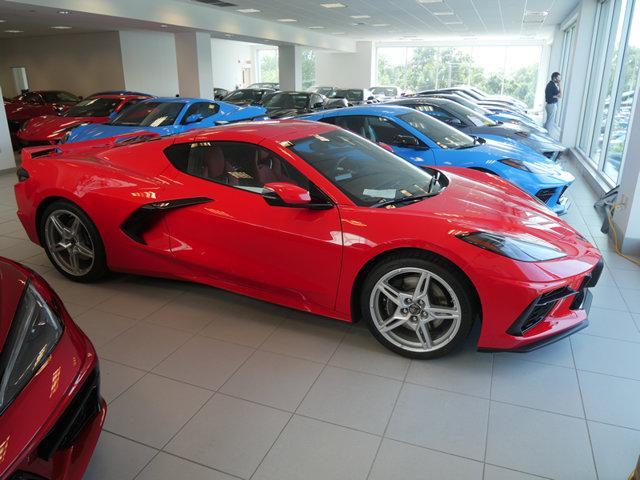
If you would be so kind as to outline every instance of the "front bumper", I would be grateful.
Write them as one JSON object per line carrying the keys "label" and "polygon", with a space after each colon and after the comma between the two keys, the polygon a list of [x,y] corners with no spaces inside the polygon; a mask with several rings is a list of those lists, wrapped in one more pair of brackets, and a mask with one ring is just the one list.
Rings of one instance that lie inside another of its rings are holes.
{"label": "front bumper", "polygon": [[493,346],[484,346],[479,342],[478,351],[501,351],[528,352],[558,341],[583,329],[588,326],[588,315],[592,300],[592,293],[588,290],[596,285],[602,273],[604,266],[602,258],[587,275],[568,280],[566,284],[542,293],[532,300],[522,312],[500,335],[503,345]]}

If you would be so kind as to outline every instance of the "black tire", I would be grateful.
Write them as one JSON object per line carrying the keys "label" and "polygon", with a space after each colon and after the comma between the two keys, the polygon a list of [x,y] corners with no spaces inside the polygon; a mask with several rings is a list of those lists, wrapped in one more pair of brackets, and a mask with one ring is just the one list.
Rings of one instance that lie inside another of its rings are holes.
{"label": "black tire", "polygon": [[[469,280],[445,262],[436,257],[426,254],[403,254],[395,255],[386,259],[374,267],[368,274],[363,283],[360,296],[360,309],[369,329],[375,338],[385,347],[405,357],[417,359],[430,359],[443,356],[454,350],[458,349],[467,339],[479,310],[477,304],[475,292]],[[375,325],[370,306],[372,292],[379,280],[389,273],[401,268],[418,268],[426,270],[436,275],[447,282],[457,297],[460,307],[460,325],[457,332],[447,343],[432,351],[424,352],[417,352],[409,349],[405,349],[393,343],[382,334]]]}
{"label": "black tire", "polygon": [[[84,283],[89,283],[97,281],[106,276],[109,272],[106,261],[106,255],[103,242],[99,233],[94,223],[84,211],[74,203],[64,200],[57,200],[48,205],[41,216],[38,227],[39,238],[47,256],[55,268],[63,275],[73,281]],[[58,262],[50,250],[45,237],[45,231],[47,220],[54,212],[59,212],[62,211],[68,211],[75,215],[80,219],[88,234],[92,244],[94,256],[92,265],[89,270],[81,275],[74,275],[63,268]]]}

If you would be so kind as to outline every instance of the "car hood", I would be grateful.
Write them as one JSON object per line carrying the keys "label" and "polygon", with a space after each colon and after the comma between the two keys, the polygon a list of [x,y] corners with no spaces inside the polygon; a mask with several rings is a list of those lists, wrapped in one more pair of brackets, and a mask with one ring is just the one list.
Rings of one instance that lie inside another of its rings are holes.
{"label": "car hood", "polygon": [[94,123],[107,120],[107,117],[69,117],[49,115],[32,118],[24,125],[20,135],[26,138],[47,140],[51,136],[60,136],[65,131],[69,129],[85,123]]}
{"label": "car hood", "polygon": [[435,197],[396,209],[403,214],[430,217],[437,216],[448,220],[453,229],[463,232],[483,231],[513,235],[533,235],[554,245],[570,255],[576,254],[576,244],[580,244],[582,250],[595,248],[577,231],[539,201],[507,181],[493,175],[469,169],[457,168],[442,168],[449,181],[449,185]]}

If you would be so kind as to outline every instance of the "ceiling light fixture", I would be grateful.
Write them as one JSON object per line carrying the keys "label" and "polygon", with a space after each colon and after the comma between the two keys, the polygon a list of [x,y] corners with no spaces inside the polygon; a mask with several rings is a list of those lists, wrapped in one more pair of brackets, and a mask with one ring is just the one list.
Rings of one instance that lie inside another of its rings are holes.
{"label": "ceiling light fixture", "polygon": [[322,26],[311,26],[307,28],[311,29],[323,29],[326,27]]}
{"label": "ceiling light fixture", "polygon": [[282,19],[278,19],[277,21],[285,23],[289,23],[296,22],[298,21],[296,19],[288,18],[280,18]]}
{"label": "ceiling light fixture", "polygon": [[385,27],[390,26],[390,24],[382,23],[376,23],[378,24],[373,24],[370,26],[377,27]]}
{"label": "ceiling light fixture", "polygon": [[159,26],[162,28],[168,28],[168,25],[166,24],[160,24]]}
{"label": "ceiling light fixture", "polygon": [[16,30],[10,29],[8,30],[4,30],[5,33],[9,33],[14,34],[23,33],[23,31],[21,30]]}
{"label": "ceiling light fixture", "polygon": [[346,6],[345,4],[339,3],[321,3],[320,5],[325,8],[345,8]]}
{"label": "ceiling light fixture", "polygon": [[5,23],[6,21],[7,20],[1,19],[0,18],[0,23]]}
{"label": "ceiling light fixture", "polygon": [[50,28],[54,29],[59,30],[65,30],[73,28],[69,26],[65,26],[59,25],[61,26],[53,26]]}
{"label": "ceiling light fixture", "polygon": [[442,3],[445,1],[443,0],[417,0],[418,3],[425,4],[435,4]]}
{"label": "ceiling light fixture", "polygon": [[69,15],[71,12],[67,10],[59,10],[58,13],[62,15]]}
{"label": "ceiling light fixture", "polygon": [[238,9],[237,11],[241,13],[259,13],[260,11],[260,10],[252,8],[246,8],[242,9]]}
{"label": "ceiling light fixture", "polygon": [[526,10],[525,13],[526,16],[541,16],[545,17],[550,13],[547,11],[540,11]]}
{"label": "ceiling light fixture", "polygon": [[351,15],[350,18],[357,19],[361,19],[372,18],[368,15]]}
{"label": "ceiling light fixture", "polygon": [[431,13],[435,16],[450,16],[454,14],[454,12],[452,11],[445,11],[441,12],[433,12]]}
{"label": "ceiling light fixture", "polygon": [[344,32],[333,32],[330,34],[335,35],[343,35],[346,33]]}
{"label": "ceiling light fixture", "polygon": [[445,25],[461,25],[464,23],[461,21],[452,21],[448,22],[444,22]]}

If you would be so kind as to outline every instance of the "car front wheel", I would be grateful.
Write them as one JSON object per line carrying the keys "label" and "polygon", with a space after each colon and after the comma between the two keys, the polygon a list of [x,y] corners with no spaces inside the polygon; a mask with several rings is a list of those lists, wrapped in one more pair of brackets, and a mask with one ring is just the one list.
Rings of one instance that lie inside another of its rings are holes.
{"label": "car front wheel", "polygon": [[453,271],[445,264],[435,259],[420,256],[390,258],[377,266],[370,272],[364,283],[361,296],[361,310],[373,335],[386,347],[400,354],[411,358],[424,359],[439,357],[460,346],[469,334],[475,313],[473,299],[468,282],[457,272]]}

